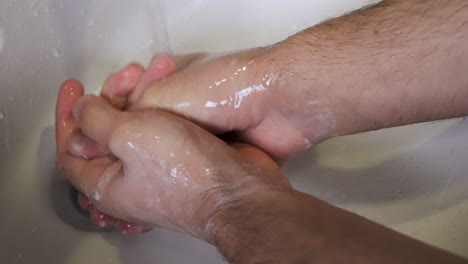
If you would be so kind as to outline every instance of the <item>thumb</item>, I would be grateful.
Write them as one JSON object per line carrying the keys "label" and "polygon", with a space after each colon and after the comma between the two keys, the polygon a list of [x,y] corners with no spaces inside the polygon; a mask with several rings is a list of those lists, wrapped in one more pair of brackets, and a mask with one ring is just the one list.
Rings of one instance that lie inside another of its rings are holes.
{"label": "thumb", "polygon": [[124,114],[119,110],[115,108],[102,98],[94,95],[87,95],[78,99],[73,108],[73,116],[78,123],[81,130],[85,135],[99,144],[107,146],[111,137],[115,127]]}

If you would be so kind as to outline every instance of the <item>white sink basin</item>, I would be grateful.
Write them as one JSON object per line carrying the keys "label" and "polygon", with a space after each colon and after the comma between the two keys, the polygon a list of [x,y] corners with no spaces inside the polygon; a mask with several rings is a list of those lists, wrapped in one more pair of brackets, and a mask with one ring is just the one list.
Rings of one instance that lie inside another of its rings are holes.
{"label": "white sink basin", "polygon": [[[28,1],[2,0],[0,4],[0,186],[0,263],[48,263],[52,264],[95,263],[223,263],[222,259],[214,248],[194,239],[170,232],[156,231],[139,237],[129,237],[114,233],[89,232],[88,222],[71,207],[68,185],[56,179],[53,116],[56,94],[60,83],[69,77],[82,79],[90,92],[97,91],[107,74],[131,60],[147,62],[152,54],[169,50],[163,38],[153,42],[153,36],[163,29],[153,9],[146,8],[148,1],[116,0],[34,0]],[[468,191],[468,161],[468,124],[460,119],[442,122],[406,127],[335,139],[320,145],[293,161],[286,169],[294,185],[300,189],[405,233],[458,254],[468,256]],[[293,0],[287,1],[255,0],[222,1],[216,0],[168,0],[166,4],[167,30],[173,51],[178,53],[196,51],[223,51],[274,43],[299,30],[372,2],[363,0]]]}

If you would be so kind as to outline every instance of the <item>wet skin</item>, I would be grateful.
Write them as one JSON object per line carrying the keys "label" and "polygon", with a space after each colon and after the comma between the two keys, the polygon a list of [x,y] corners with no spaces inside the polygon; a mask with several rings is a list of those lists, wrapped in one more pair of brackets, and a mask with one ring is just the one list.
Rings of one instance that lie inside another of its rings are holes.
{"label": "wet skin", "polygon": [[[151,110],[123,112],[114,107],[103,97],[83,96],[83,86],[77,81],[71,80],[64,83],[60,90],[57,106],[57,137],[59,162],[70,180],[89,199],[90,203],[82,196],[81,204],[90,210],[93,220],[101,225],[111,225],[118,221],[123,231],[130,233],[138,233],[147,230],[147,226],[161,227],[189,234],[206,241],[211,241],[211,219],[215,211],[224,204],[243,196],[271,186],[292,189],[276,163],[262,151],[245,144],[227,144],[215,136],[196,125],[174,114],[165,111]],[[106,215],[96,220],[96,209],[125,221],[117,220]],[[83,134],[89,138],[88,143],[77,147],[77,138],[83,138]],[[128,226],[127,222],[137,222],[142,226]],[[240,194],[233,195],[234,190]],[[180,194],[175,198],[174,193]]]}

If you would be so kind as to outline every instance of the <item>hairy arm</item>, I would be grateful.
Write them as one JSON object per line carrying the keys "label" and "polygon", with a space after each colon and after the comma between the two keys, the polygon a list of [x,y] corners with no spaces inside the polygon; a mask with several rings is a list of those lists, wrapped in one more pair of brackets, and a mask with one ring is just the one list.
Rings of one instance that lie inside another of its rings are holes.
{"label": "hairy arm", "polygon": [[279,161],[284,161],[309,147],[331,137],[420,122],[464,116],[468,114],[468,106],[465,102],[468,87],[468,2],[460,0],[387,0],[373,6],[323,23],[305,30],[275,45],[233,53],[212,59],[192,59],[190,63],[177,63],[179,70],[162,82],[152,83],[130,102],[130,109],[162,108],[187,117],[209,130],[221,134],[232,131],[236,139],[257,146]]}
{"label": "hairy arm", "polygon": [[[468,92],[468,22],[468,3],[464,0],[388,0],[368,9],[326,22],[302,32],[275,46],[258,51],[228,56],[220,59],[188,66],[161,84],[147,89],[134,108],[159,107],[185,115],[216,132],[241,131],[241,138],[283,158],[296,153],[312,143],[334,136],[404,124],[462,116],[468,113],[465,97]],[[202,173],[192,174],[194,182],[200,182],[198,189],[180,184],[168,187],[165,175],[154,175],[153,186],[163,188],[162,194],[171,193],[153,211],[139,210],[137,215],[128,215],[135,212],[135,208],[129,201],[142,206],[138,193],[149,184],[122,184],[128,195],[122,196],[118,187],[112,199],[124,198],[123,204],[129,205],[123,212],[114,206],[117,201],[101,198],[100,207],[117,216],[168,227],[193,235],[204,233],[200,238],[210,241],[233,263],[466,263],[461,259],[407,237],[348,212],[291,189],[284,182],[275,190],[264,188],[256,181],[243,185],[247,189],[254,187],[252,194],[235,198],[215,199],[212,204],[222,204],[213,215],[211,208],[202,210],[209,203],[190,204],[189,208],[202,208],[196,211],[204,221],[195,221],[183,210],[172,210],[187,207],[186,201],[192,201],[212,185],[219,187],[219,177],[211,178],[214,171],[226,172],[215,167],[199,168]],[[137,128],[132,122],[140,120],[139,125],[148,129],[152,144],[160,144],[150,132],[168,130],[160,135],[175,136],[164,142],[181,142],[180,134],[175,129],[182,123],[197,131],[194,143],[192,156],[211,160],[210,152],[224,164],[236,156],[215,138],[199,128],[165,112],[138,116],[138,112],[126,114],[116,112],[101,102],[102,113],[127,117],[134,115],[127,132]],[[95,164],[67,155],[65,143],[71,127],[76,127],[65,101],[58,106],[59,152],[66,167],[78,168],[70,178],[78,187],[83,179],[95,179],[81,174],[88,171],[70,165],[75,161],[95,169]],[[145,152],[133,147],[119,156],[124,160],[129,158],[147,160]],[[271,166],[272,160],[256,159],[249,173],[258,172],[259,164]],[[230,183],[239,187],[240,170],[233,170]],[[278,168],[274,166],[261,175],[272,181],[272,170],[279,174]],[[121,129],[122,140],[113,142],[128,146],[127,134]],[[135,140],[143,149],[149,145],[139,135]],[[231,95],[238,95],[238,104],[231,105],[227,99]],[[140,176],[140,168],[135,166],[129,175]],[[63,90],[73,97],[77,94],[65,86]],[[158,163],[148,161],[149,171],[158,171],[152,167]],[[103,120],[119,121],[124,118],[109,118],[102,114]],[[245,123],[240,122],[253,114],[256,118]],[[165,150],[160,147],[151,147],[152,151]],[[245,163],[245,158],[239,160],[239,167]],[[109,130],[102,121],[101,129]],[[208,226],[204,226],[205,219],[210,219]],[[168,152],[155,153],[163,157]],[[204,162],[193,162],[192,167]],[[82,124],[86,118],[77,118]],[[299,142],[296,148],[287,148]],[[213,78],[219,81],[213,86]],[[178,164],[178,160],[167,158]],[[278,147],[276,143],[286,143]],[[236,77],[229,75],[234,71]]]}
{"label": "hairy arm", "polygon": [[[278,45],[269,55],[268,67],[277,73],[278,88],[286,96],[303,103],[297,111],[310,107],[307,102],[317,109],[329,109],[333,123],[328,126],[327,137],[342,135],[413,123],[464,116],[468,114],[468,105],[466,101],[468,94],[468,2],[461,0],[387,0],[367,9],[358,11],[340,18],[330,20],[295,35]],[[303,127],[309,137],[314,138],[314,126]],[[290,89],[296,89],[300,92],[290,93]]]}
{"label": "hairy arm", "polygon": [[230,204],[215,216],[215,244],[226,258],[232,263],[378,263],[468,263],[464,260],[400,234],[356,215],[330,205],[301,192],[289,191],[268,191],[259,193],[253,198],[242,199]]}
{"label": "hairy arm", "polygon": [[[468,114],[467,100],[468,92],[468,2],[461,0],[445,1],[437,0],[427,1],[414,0],[410,1],[385,1],[371,8],[359,11],[343,17],[331,20],[293,36],[273,48],[267,61],[268,71],[276,73],[276,83],[284,98],[290,97],[291,109],[300,112],[309,107],[320,109],[329,109],[330,115],[323,114],[324,119],[334,118],[328,136],[348,134],[417,122],[463,116]],[[332,206],[300,192],[293,191],[258,194],[254,199],[239,200],[217,215],[215,227],[215,244],[231,263],[466,263],[464,260],[429,246],[353,214]],[[299,119],[303,123],[309,117],[305,115]],[[313,138],[316,132],[310,130],[309,138]]]}

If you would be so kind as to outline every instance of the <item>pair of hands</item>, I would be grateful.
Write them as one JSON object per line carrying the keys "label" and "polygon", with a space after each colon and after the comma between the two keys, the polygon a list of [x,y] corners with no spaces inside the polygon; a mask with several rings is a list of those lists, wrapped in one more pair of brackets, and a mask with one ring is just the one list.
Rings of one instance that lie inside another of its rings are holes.
{"label": "pair of hands", "polygon": [[[83,96],[83,87],[78,81],[70,80],[64,83],[60,90],[56,110],[57,142],[59,162],[70,180],[84,195],[80,199],[82,206],[90,211],[92,219],[102,226],[119,224],[126,233],[139,233],[155,226],[186,233],[207,241],[212,239],[211,229],[217,212],[237,201],[275,189],[290,189],[290,184],[270,155],[277,161],[282,161],[311,145],[311,140],[289,119],[288,102],[279,89],[280,77],[264,68],[264,50],[252,50],[209,60],[200,54],[174,58],[167,55],[156,57],[147,70],[136,64],[131,64],[121,71],[110,76],[105,83],[100,97],[89,95]],[[250,144],[229,144],[214,136],[228,133],[228,137]],[[108,214],[123,220],[119,221]]]}
{"label": "pair of hands", "polygon": [[[133,65],[110,77],[103,88],[102,97],[83,96],[83,87],[76,81],[68,81],[61,88],[57,105],[57,136],[59,161],[72,183],[83,192],[82,203],[99,223],[119,223],[122,229],[131,233],[145,231],[147,227],[158,226],[187,233],[216,245],[225,257],[233,263],[309,262],[404,263],[466,263],[462,259],[425,245],[367,220],[292,189],[277,165],[305,148],[331,137],[419,122],[465,116],[468,112],[464,96],[467,92],[466,59],[468,32],[466,20],[468,10],[465,1],[435,1],[384,1],[374,6],[321,24],[297,34],[271,47],[241,52],[210,60],[196,55],[173,59],[166,56],[157,58],[145,72],[141,66]],[[229,144],[214,135],[248,144]],[[424,15],[419,12],[399,12],[403,10],[425,10]],[[285,242],[284,237],[294,237],[294,243]],[[112,218],[98,210],[122,219]],[[173,71],[177,72],[159,80]]]}

